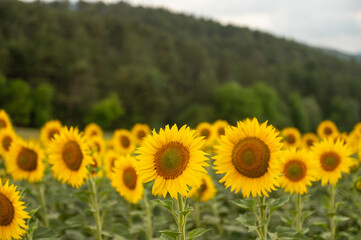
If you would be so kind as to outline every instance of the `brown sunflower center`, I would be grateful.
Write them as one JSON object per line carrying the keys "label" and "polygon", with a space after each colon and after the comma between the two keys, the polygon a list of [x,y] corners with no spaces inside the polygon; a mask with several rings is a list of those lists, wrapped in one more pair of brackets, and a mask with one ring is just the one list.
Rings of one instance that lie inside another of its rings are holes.
{"label": "brown sunflower center", "polygon": [[202,179],[202,183],[198,189],[198,194],[201,195],[207,190],[207,185],[205,181],[203,180],[205,179]]}
{"label": "brown sunflower center", "polygon": [[225,134],[225,129],[223,127],[219,127],[221,128],[218,128],[218,135],[220,136]]}
{"label": "brown sunflower center", "polygon": [[142,140],[146,135],[146,134],[143,130],[139,130],[137,133],[137,135],[138,139]]}
{"label": "brown sunflower center", "polygon": [[113,159],[112,157],[110,161],[111,167],[111,172],[114,172],[114,169],[113,169],[115,165],[116,158],[114,156]]}
{"label": "brown sunflower center", "polygon": [[9,136],[5,136],[3,139],[2,143],[3,147],[6,151],[9,151],[9,148],[12,142],[12,138]]}
{"label": "brown sunflower center", "polygon": [[14,207],[12,203],[4,194],[0,193],[0,226],[6,226],[12,223],[12,222],[14,218],[15,210],[14,212]]}
{"label": "brown sunflower center", "polygon": [[305,163],[301,162],[303,161],[295,160],[291,160],[286,163],[283,170],[285,175],[290,181],[297,182],[301,180],[305,177],[307,169]]}
{"label": "brown sunflower center", "polygon": [[55,135],[60,133],[59,132],[57,129],[51,129],[50,131],[49,129],[48,135],[48,139],[51,140],[52,140]]}
{"label": "brown sunflower center", "polygon": [[95,150],[95,151],[99,153],[100,151],[101,153],[102,148],[101,150],[101,146],[98,142],[94,142]]}
{"label": "brown sunflower center", "polygon": [[137,175],[135,169],[132,167],[128,167],[124,170],[123,175],[123,179],[124,183],[128,188],[132,190],[135,189],[137,181]]}
{"label": "brown sunflower center", "polygon": [[188,164],[189,160],[189,150],[182,144],[178,142],[170,142],[158,150],[155,156],[155,163],[156,169],[159,175],[165,178],[166,180],[175,178],[182,174],[182,173],[186,168]]}
{"label": "brown sunflower center", "polygon": [[130,145],[130,141],[128,137],[126,136],[121,136],[120,141],[121,145],[125,148],[128,148]]}
{"label": "brown sunflower center", "polygon": [[325,127],[324,130],[325,135],[331,135],[333,131],[332,130],[330,127]]}
{"label": "brown sunflower center", "polygon": [[315,141],[311,139],[307,139],[306,142],[307,146],[311,147],[312,145],[313,147],[314,142]]}
{"label": "brown sunflower center", "polygon": [[267,171],[269,165],[270,157],[270,151],[267,145],[261,140],[257,138],[253,137],[247,137],[247,138],[240,140],[235,146],[232,153],[232,162],[237,171],[241,174],[247,177],[252,178],[257,178],[263,176]]}
{"label": "brown sunflower center", "polygon": [[332,171],[337,168],[338,165],[340,164],[341,160],[340,156],[336,153],[334,152],[327,152],[323,154],[322,153],[321,160],[321,164],[322,168],[326,171]]}
{"label": "brown sunflower center", "polygon": [[2,119],[0,119],[0,130],[2,128],[6,128],[7,126],[6,122]]}
{"label": "brown sunflower center", "polygon": [[210,135],[210,131],[207,129],[202,129],[200,133],[201,136],[204,136],[204,139],[208,139]]}
{"label": "brown sunflower center", "polygon": [[81,150],[80,147],[77,142],[73,141],[68,141],[63,147],[62,152],[62,156],[65,163],[68,168],[74,171],[80,170],[79,169],[83,160],[83,155]]}
{"label": "brown sunflower center", "polygon": [[294,144],[296,141],[296,139],[294,135],[292,134],[288,134],[286,137],[286,142],[289,144]]}
{"label": "brown sunflower center", "polygon": [[91,130],[90,136],[93,137],[98,135],[98,132],[94,130],[92,132]]}
{"label": "brown sunflower center", "polygon": [[37,163],[38,157],[36,152],[28,148],[22,147],[22,148],[19,153],[17,159],[17,164],[19,168],[25,171],[32,171],[36,169],[37,167]]}

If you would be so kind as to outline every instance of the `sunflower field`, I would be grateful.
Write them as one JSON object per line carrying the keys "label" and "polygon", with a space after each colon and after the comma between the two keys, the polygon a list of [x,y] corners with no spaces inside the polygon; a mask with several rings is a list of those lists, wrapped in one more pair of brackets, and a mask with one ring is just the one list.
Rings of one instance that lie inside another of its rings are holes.
{"label": "sunflower field", "polygon": [[151,130],[147,124],[136,123],[131,129],[117,129],[111,135],[104,133],[98,125],[91,123],[81,130],[73,126],[63,126],[59,120],[48,121],[40,130],[39,138],[22,138],[12,125],[9,114],[0,109],[0,144],[1,166],[0,193],[0,239],[77,239],[115,240],[134,239],[146,240],[157,239],[168,240],[215,239],[361,239],[361,171],[359,167],[361,156],[361,122],[357,123],[351,132],[339,132],[338,128],[332,121],[326,120],[319,124],[316,133],[301,134],[297,128],[290,127],[278,130],[269,122],[259,122],[256,118],[239,121],[233,126],[221,119],[213,123],[202,122],[194,129],[187,126],[167,125],[162,128]]}

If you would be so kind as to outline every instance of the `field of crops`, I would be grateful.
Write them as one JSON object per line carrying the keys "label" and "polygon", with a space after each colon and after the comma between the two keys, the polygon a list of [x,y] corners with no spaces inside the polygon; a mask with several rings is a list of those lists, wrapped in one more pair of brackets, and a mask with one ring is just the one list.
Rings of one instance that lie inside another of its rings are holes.
{"label": "field of crops", "polygon": [[327,120],[320,123],[316,133],[301,134],[297,128],[275,129],[270,122],[259,122],[256,118],[243,120],[232,126],[221,120],[211,123],[200,123],[195,130],[185,126],[168,125],[151,131],[147,124],[136,124],[131,130],[119,129],[106,136],[98,125],[90,124],[82,131],[76,128],[63,126],[59,121],[48,121],[38,133],[21,130],[15,131],[6,112],[0,109],[0,144],[1,166],[0,197],[0,239],[147,239],[173,239],[177,240],[206,239],[361,239],[361,172],[359,165],[361,158],[361,122],[355,125],[353,131],[341,133],[333,122]]}

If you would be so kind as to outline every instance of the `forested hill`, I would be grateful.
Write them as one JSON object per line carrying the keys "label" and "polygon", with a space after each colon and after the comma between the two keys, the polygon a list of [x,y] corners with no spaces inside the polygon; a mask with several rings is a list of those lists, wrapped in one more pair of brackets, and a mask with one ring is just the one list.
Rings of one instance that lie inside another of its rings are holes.
{"label": "forested hill", "polygon": [[295,126],[304,131],[314,130],[319,121],[326,118],[334,120],[344,130],[349,130],[356,122],[361,120],[361,63],[354,60],[344,60],[305,45],[257,31],[229,25],[225,26],[213,21],[175,13],[162,9],[135,7],[123,2],[110,5],[80,2],[75,4],[61,2],[45,3],[38,2],[30,3],[2,0],[0,4],[0,71],[3,75],[0,79],[0,108],[4,108],[9,112],[16,124],[26,126],[41,126],[47,119],[58,118],[65,123],[76,124],[96,121],[106,128],[128,127],[137,122],[145,122],[156,128],[170,122],[194,126],[201,121],[212,121],[223,118],[234,124],[236,120],[256,116],[262,120],[268,119],[278,127]]}

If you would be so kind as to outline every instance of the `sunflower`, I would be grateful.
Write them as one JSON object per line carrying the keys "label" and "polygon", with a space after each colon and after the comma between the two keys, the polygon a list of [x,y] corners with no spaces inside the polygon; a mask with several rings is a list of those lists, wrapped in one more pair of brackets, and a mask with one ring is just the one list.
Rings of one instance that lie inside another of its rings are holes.
{"label": "sunflower", "polygon": [[10,149],[12,142],[15,140],[16,136],[16,135],[12,129],[5,129],[1,131],[0,132],[0,155],[4,157],[5,159],[5,157],[8,153]]}
{"label": "sunflower", "polygon": [[85,143],[84,138],[78,131],[78,129],[72,127],[69,129],[66,127],[61,130],[60,134],[54,136],[54,140],[50,143],[48,148],[49,158],[49,162],[52,166],[51,167],[53,173],[56,178],[63,183],[67,182],[74,187],[78,188],[80,186],[84,183],[84,179],[88,179],[88,173],[87,166],[93,163],[92,158],[88,155],[89,149]]}
{"label": "sunflower", "polygon": [[138,202],[142,198],[144,190],[141,178],[137,172],[136,168],[137,162],[135,158],[129,155],[125,155],[120,157],[120,159],[114,170],[114,174],[112,174],[111,182],[113,187],[114,186],[121,196],[122,196],[128,201],[134,204]]}
{"label": "sunflower", "polygon": [[328,183],[335,185],[341,177],[341,173],[349,173],[350,168],[353,163],[352,159],[349,157],[352,152],[348,146],[343,144],[342,140],[338,139],[335,142],[331,137],[320,142],[315,144],[312,148],[313,153],[313,157],[317,162],[317,168],[318,176],[321,181],[322,186]]}
{"label": "sunflower", "polygon": [[91,157],[92,159],[92,163],[88,166],[90,167],[91,175],[94,178],[99,177],[100,179],[103,175],[102,166],[101,156],[96,152],[94,152]]}
{"label": "sunflower", "polygon": [[139,124],[135,124],[131,130],[132,135],[133,135],[135,140],[138,145],[141,145],[145,137],[149,134],[150,134],[150,129],[148,125],[146,124],[141,124],[137,123]]}
{"label": "sunflower", "polygon": [[318,143],[318,137],[313,133],[307,133],[302,136],[302,147],[309,150],[317,141]]}
{"label": "sunflower", "polygon": [[329,120],[324,120],[318,125],[317,129],[317,133],[320,138],[330,138],[335,139],[339,134],[338,128],[337,127],[334,122],[333,122]]}
{"label": "sunflower", "polygon": [[120,155],[114,151],[107,151],[104,156],[104,168],[106,175],[109,179],[111,179],[114,172],[114,168],[116,164],[119,160]]}
{"label": "sunflower", "polygon": [[45,144],[49,144],[53,138],[55,134],[59,134],[61,130],[62,126],[61,122],[57,120],[51,120],[53,121],[49,121],[41,128],[40,135],[40,140]]}
{"label": "sunflower", "polygon": [[300,145],[301,139],[301,135],[298,129],[296,128],[290,127],[288,128],[284,128],[281,132],[281,133],[284,138],[284,145],[286,148],[290,148],[294,147],[296,148]]}
{"label": "sunflower", "polygon": [[315,180],[316,173],[315,171],[316,165],[314,161],[310,161],[309,152],[304,149],[298,150],[294,149],[295,148],[283,151],[281,158],[281,163],[280,168],[282,172],[282,175],[280,179],[280,186],[284,188],[286,192],[290,192],[292,195],[295,191],[297,194],[303,194],[307,193],[307,187],[312,185],[311,181]]}
{"label": "sunflower", "polygon": [[19,180],[24,179],[30,182],[36,182],[42,180],[44,173],[45,166],[43,162],[44,158],[44,152],[36,142],[32,141],[26,142],[20,138],[15,138],[11,145],[9,152],[6,156],[5,162],[6,168],[14,180]]}
{"label": "sunflower", "polygon": [[218,138],[219,138],[223,135],[225,134],[225,129],[229,127],[229,125],[227,121],[223,120],[217,120],[217,121],[213,123],[213,128],[215,133],[217,137]]}
{"label": "sunflower", "polygon": [[357,153],[357,152],[361,151],[361,133],[357,130],[359,129],[353,129],[349,134],[347,139],[347,143],[350,147],[352,149],[353,153]]}
{"label": "sunflower", "polygon": [[226,129],[225,135],[221,137],[219,144],[216,148],[215,165],[216,173],[225,175],[219,182],[225,182],[226,188],[231,187],[231,191],[238,192],[242,190],[243,196],[249,197],[250,193],[254,197],[258,195],[263,195],[268,196],[267,191],[275,190],[277,185],[280,173],[278,157],[280,154],[282,145],[281,139],[273,126],[267,126],[267,122],[260,125],[255,117],[253,120],[248,119],[237,122],[237,127],[233,127]]}
{"label": "sunflower", "polygon": [[202,122],[197,125],[196,130],[198,132],[198,136],[203,137],[204,137],[205,142],[205,146],[211,146],[213,143],[213,141],[216,137],[216,133],[215,133],[213,128],[211,124],[207,122]]}
{"label": "sunflower", "polygon": [[12,123],[11,125],[10,119],[7,113],[2,109],[0,111],[0,131],[4,129],[12,128]]}
{"label": "sunflower", "polygon": [[113,146],[116,151],[122,154],[132,154],[135,148],[135,143],[132,137],[132,136],[131,132],[125,129],[119,129],[114,132],[113,139]]}
{"label": "sunflower", "polygon": [[205,202],[211,199],[215,196],[216,192],[216,189],[214,185],[211,177],[207,174],[202,174],[201,178],[202,180],[200,187],[196,188],[192,188],[189,192],[187,197],[198,199],[203,202]]}
{"label": "sunflower", "polygon": [[92,151],[90,152],[96,153],[100,156],[102,156],[104,153],[106,149],[105,142],[103,138],[99,136],[95,136],[93,137],[87,140],[87,141],[89,148]]}
{"label": "sunflower", "polygon": [[145,138],[142,146],[136,151],[138,160],[137,169],[144,182],[148,182],[155,179],[152,191],[154,195],[163,195],[164,198],[169,191],[171,197],[177,199],[177,192],[186,197],[190,187],[199,187],[202,182],[198,175],[202,172],[207,173],[203,166],[208,166],[204,152],[200,150],[203,146],[204,142],[201,137],[197,137],[197,133],[185,125],[180,129],[174,124],[171,129],[168,124],[163,131],[161,128],[158,134],[153,130],[152,134]]}
{"label": "sunflower", "polygon": [[99,136],[102,137],[103,135],[102,129],[96,124],[95,123],[91,123],[87,125],[84,130],[84,133],[87,138],[91,138],[95,136]]}
{"label": "sunflower", "polygon": [[21,196],[17,190],[15,185],[9,185],[7,181],[4,186],[0,178],[0,239],[4,240],[21,239],[23,234],[26,233],[25,229],[27,229],[25,219],[31,218],[26,211],[24,211],[25,207],[23,206],[24,202],[20,201]]}

